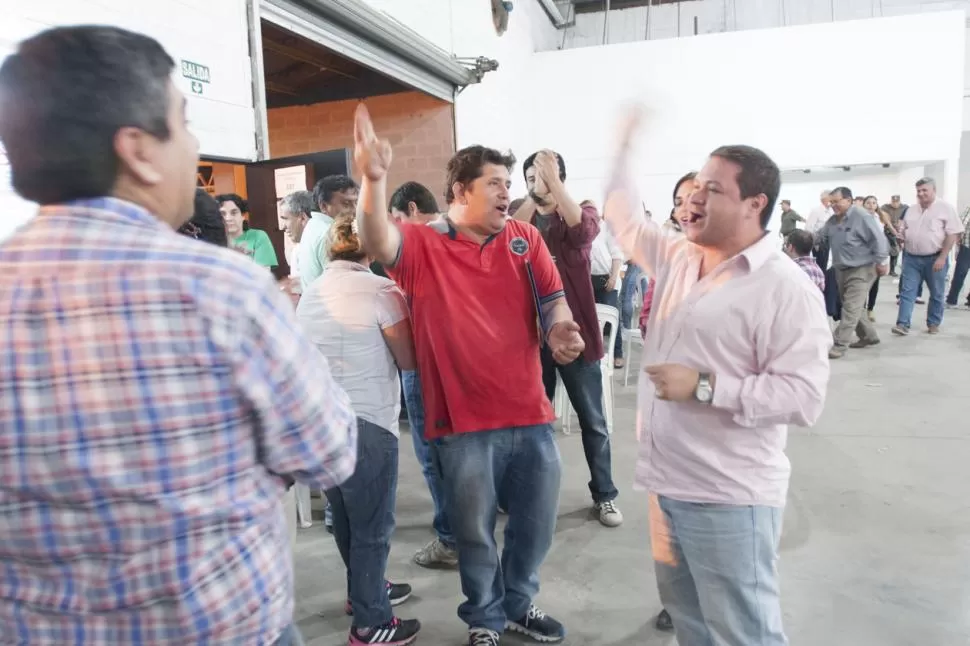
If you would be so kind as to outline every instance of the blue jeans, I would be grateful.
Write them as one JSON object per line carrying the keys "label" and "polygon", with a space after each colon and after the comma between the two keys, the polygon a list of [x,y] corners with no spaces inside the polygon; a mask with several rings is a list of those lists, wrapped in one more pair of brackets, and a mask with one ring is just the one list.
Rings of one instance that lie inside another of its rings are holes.
{"label": "blue jeans", "polygon": [[581,356],[567,365],[560,365],[555,362],[547,346],[541,349],[543,380],[547,397],[553,403],[557,384],[557,371],[561,377],[569,399],[577,415],[581,429],[583,447],[591,478],[588,484],[594,504],[611,501],[619,495],[612,479],[611,444],[604,412],[602,375],[600,362],[590,362]]}
{"label": "blue jeans", "polygon": [[424,437],[424,411],[420,380],[415,371],[403,371],[402,379],[412,440],[416,457],[420,465],[431,495],[434,509],[433,528],[439,540],[448,547],[454,549],[455,541],[446,512],[442,487],[432,463],[429,444]]}
{"label": "blue jeans", "polygon": [[[434,463],[443,484],[449,517],[455,533],[461,583],[466,600],[459,606],[458,615],[470,627],[481,627],[503,633],[507,619],[516,620],[523,618],[539,589],[538,571],[551,545],[556,525],[561,474],[561,458],[551,425],[543,425],[466,433],[434,440],[431,444]],[[503,551],[500,560],[494,533],[500,491],[507,502],[508,517]]]}
{"label": "blue jeans", "polygon": [[[952,305],[957,305],[960,293],[963,287],[967,274],[970,269],[970,247],[962,246],[958,248],[956,263],[954,270],[948,295],[947,294],[946,303]],[[970,303],[970,295],[968,293],[967,302]]]}
{"label": "blue jeans", "polygon": [[274,642],[273,646],[305,646],[300,632],[295,623],[287,627],[283,634]]}
{"label": "blue jeans", "polygon": [[949,263],[949,258],[940,271],[933,271],[933,265],[938,257],[936,254],[923,256],[914,255],[904,251],[900,287],[899,309],[897,319],[897,325],[907,328],[911,327],[912,313],[919,289],[925,281],[929,289],[930,295],[927,311],[927,326],[938,326],[942,323],[944,311],[944,292]]}
{"label": "blue jeans", "polygon": [[354,474],[340,486],[326,491],[326,495],[333,508],[334,536],[338,549],[347,569],[348,596],[352,605],[354,626],[364,628],[378,627],[391,620],[393,616],[385,585],[385,573],[391,537],[395,524],[394,512],[398,473],[398,439],[389,431],[370,422],[357,418],[358,436],[357,465]]}
{"label": "blue jeans", "polygon": [[[641,294],[645,294],[647,281],[640,267],[631,262],[627,266],[626,273],[621,286],[620,297],[620,323],[623,330],[630,329],[637,326],[632,324],[639,321],[639,312],[635,313],[638,318],[634,321],[633,307],[636,290],[639,289]],[[622,334],[617,334],[617,339],[614,351],[614,358],[623,358]]]}
{"label": "blue jeans", "polygon": [[779,542],[782,528],[783,508],[681,502],[660,496],[650,495],[650,522],[652,549],[661,601],[670,614],[680,646],[785,646],[789,643],[783,631],[777,564]]}

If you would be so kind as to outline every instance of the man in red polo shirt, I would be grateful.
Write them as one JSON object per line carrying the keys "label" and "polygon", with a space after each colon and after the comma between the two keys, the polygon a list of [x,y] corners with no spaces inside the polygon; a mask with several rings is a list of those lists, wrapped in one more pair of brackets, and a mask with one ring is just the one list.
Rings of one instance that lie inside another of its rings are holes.
{"label": "man in red polo shirt", "polygon": [[[556,522],[562,464],[551,426],[555,414],[541,384],[540,344],[544,339],[556,361],[569,364],[585,347],[563,294],[562,284],[547,248],[534,227],[508,218],[510,171],[515,158],[481,146],[465,147],[448,162],[447,215],[427,225],[405,223],[391,227],[385,215],[386,174],[391,160],[390,144],[377,138],[363,104],[355,117],[355,161],[363,176],[357,215],[360,237],[368,253],[384,265],[409,297],[414,323],[413,333],[425,408],[425,431],[444,490],[447,513],[455,536],[462,587],[467,598],[457,613],[469,626],[469,646],[496,646],[503,630],[511,630],[545,643],[560,642],[566,634],[562,625],[532,604],[538,589],[538,570],[551,544]],[[494,535],[499,492],[508,512],[505,546],[500,562]]]}
{"label": "man in red polo shirt", "polygon": [[566,170],[563,158],[553,151],[542,150],[526,158],[523,168],[529,194],[515,215],[515,219],[531,223],[537,227],[553,256],[564,285],[567,302],[580,328],[585,345],[584,354],[564,366],[556,363],[546,348],[542,350],[543,381],[548,398],[553,401],[557,384],[557,370],[579,420],[584,450],[591,476],[589,487],[598,519],[606,527],[617,527],[623,522],[623,517],[615,502],[618,492],[612,480],[611,452],[610,439],[604,411],[603,386],[600,361],[604,354],[602,332],[600,328],[591,276],[591,246],[599,231],[599,216],[594,206],[581,207],[569,194],[565,186]]}

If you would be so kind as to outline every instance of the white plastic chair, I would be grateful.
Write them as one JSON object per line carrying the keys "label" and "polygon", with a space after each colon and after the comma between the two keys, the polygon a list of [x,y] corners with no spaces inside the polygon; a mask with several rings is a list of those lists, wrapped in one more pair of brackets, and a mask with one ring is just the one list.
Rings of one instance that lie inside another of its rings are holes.
{"label": "white plastic chair", "polygon": [[[603,388],[603,406],[609,434],[613,432],[613,387],[614,363],[611,351],[606,351],[601,360],[601,368]],[[601,332],[609,325],[609,334],[603,339],[606,349],[613,349],[616,340],[616,336],[619,332],[619,309],[608,305],[596,304],[599,325]]]}
{"label": "white plastic chair", "polygon": [[624,387],[628,386],[630,371],[630,367],[632,363],[632,347],[634,340],[638,341],[642,346],[642,339],[639,327],[639,318],[643,303],[644,297],[642,289],[643,284],[641,280],[634,288],[633,309],[631,317],[631,327],[624,331],[625,337],[624,360]]}
{"label": "white plastic chair", "polygon": [[300,528],[308,528],[312,526],[311,492],[309,486],[299,483],[295,483],[293,489],[295,500],[295,515]]}
{"label": "white plastic chair", "polygon": [[[614,370],[612,352],[606,351],[601,360],[601,367],[604,413],[606,419],[608,432],[613,433],[613,382]],[[571,435],[571,420],[573,409],[558,371],[554,403],[555,415],[562,421],[562,430],[565,435]],[[596,306],[599,325],[601,333],[608,324],[610,331],[607,337],[604,337],[604,348],[612,348],[616,340],[616,335],[619,331],[619,310],[613,306],[598,304]]]}

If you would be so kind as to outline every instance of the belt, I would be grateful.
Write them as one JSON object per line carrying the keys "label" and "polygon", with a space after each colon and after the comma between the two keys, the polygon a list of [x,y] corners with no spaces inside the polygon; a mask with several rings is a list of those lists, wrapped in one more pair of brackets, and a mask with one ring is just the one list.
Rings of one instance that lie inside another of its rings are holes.
{"label": "belt", "polygon": [[904,253],[907,255],[918,258],[926,258],[935,257],[939,256],[940,250],[933,253],[927,254],[916,254],[904,251]]}

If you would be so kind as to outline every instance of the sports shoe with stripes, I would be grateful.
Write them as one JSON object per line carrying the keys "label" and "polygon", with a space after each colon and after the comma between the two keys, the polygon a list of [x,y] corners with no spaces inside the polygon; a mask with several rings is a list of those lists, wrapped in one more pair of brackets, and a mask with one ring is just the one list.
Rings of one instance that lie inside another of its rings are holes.
{"label": "sports shoe with stripes", "polygon": [[378,644],[388,646],[408,646],[415,643],[421,627],[419,621],[414,619],[404,620],[395,617],[384,625],[373,628],[361,628],[355,627],[351,628],[348,642],[348,646],[362,646]]}
{"label": "sports shoe with stripes", "polygon": [[506,629],[526,636],[534,641],[542,643],[557,643],[563,641],[565,637],[565,630],[562,624],[553,618],[547,615],[535,605],[530,605],[526,615],[515,621],[507,620]]}

